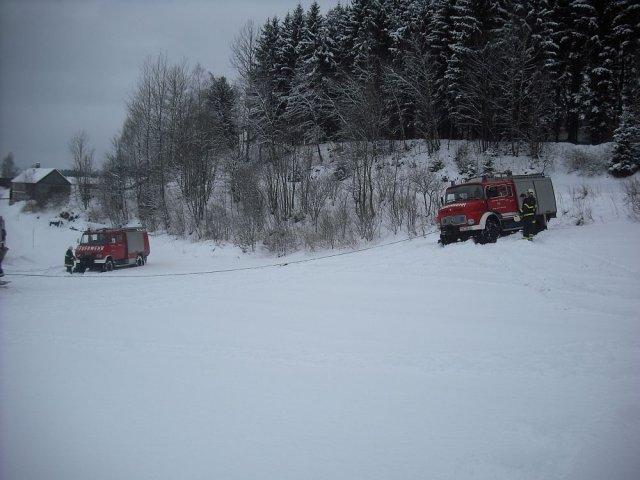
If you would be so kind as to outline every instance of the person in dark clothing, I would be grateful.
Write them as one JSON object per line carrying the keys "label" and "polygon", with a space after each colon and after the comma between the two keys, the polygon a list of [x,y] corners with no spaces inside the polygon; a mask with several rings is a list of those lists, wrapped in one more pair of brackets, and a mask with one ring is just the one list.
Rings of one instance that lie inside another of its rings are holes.
{"label": "person in dark clothing", "polygon": [[537,203],[533,189],[529,189],[526,195],[524,193],[519,196],[524,199],[523,200],[520,214],[523,225],[523,239],[532,240],[536,232],[536,219]]}
{"label": "person in dark clothing", "polygon": [[6,233],[5,224],[4,220],[2,216],[0,216],[0,277],[4,276],[4,273],[2,269],[2,262],[5,256],[8,249],[5,244],[6,244]]}
{"label": "person in dark clothing", "polygon": [[65,258],[64,263],[67,272],[71,274],[73,273],[73,270],[75,258],[72,247],[70,246],[67,250],[65,254]]}

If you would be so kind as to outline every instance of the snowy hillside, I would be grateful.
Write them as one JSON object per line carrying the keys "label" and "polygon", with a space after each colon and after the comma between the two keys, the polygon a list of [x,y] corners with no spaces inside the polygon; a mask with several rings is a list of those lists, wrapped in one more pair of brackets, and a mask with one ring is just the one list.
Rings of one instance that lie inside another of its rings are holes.
{"label": "snowy hillside", "polygon": [[[0,207],[7,224],[9,253],[3,266],[10,284],[0,289],[0,476],[3,480],[136,479],[340,479],[633,480],[640,471],[640,264],[640,225],[626,218],[621,181],[600,177],[581,177],[553,171],[560,216],[530,244],[513,235],[483,246],[468,242],[439,248],[437,233],[409,240],[391,236],[358,251],[325,251],[277,258],[210,243],[196,244],[162,235],[152,235],[149,263],[143,267],[69,276],[62,269],[64,250],[77,242],[79,231],[49,226],[50,211],[39,215],[21,212],[20,205]],[[581,216],[587,225],[575,226]]]}

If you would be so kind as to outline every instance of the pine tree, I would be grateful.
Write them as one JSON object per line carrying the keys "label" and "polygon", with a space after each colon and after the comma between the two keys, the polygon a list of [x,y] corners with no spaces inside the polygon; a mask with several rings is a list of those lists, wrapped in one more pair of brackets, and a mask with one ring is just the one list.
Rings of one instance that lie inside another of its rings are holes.
{"label": "pine tree", "polygon": [[336,66],[337,71],[342,72],[350,71],[353,64],[354,47],[353,49],[354,38],[351,32],[349,22],[350,12],[350,8],[338,4],[337,6],[329,10],[326,16],[326,39],[332,61]]}
{"label": "pine tree", "polygon": [[18,170],[15,165],[13,157],[13,153],[9,153],[3,158],[1,166],[1,170],[0,177],[7,179],[12,179],[18,174]]}
{"label": "pine tree", "polygon": [[437,102],[437,72],[432,55],[425,45],[425,38],[417,34],[413,34],[403,42],[405,43],[402,53],[394,63],[393,68],[388,74],[385,83],[385,94],[388,99],[394,100],[397,109],[398,123],[401,129],[403,139],[419,137],[426,141],[430,154],[439,148],[440,136],[439,131],[443,118],[443,110]]}
{"label": "pine tree", "polygon": [[279,85],[282,90],[282,94],[286,96],[289,93],[293,79],[295,75],[300,51],[300,44],[302,40],[305,24],[304,11],[299,3],[293,13],[286,15],[281,28],[278,45],[278,55],[282,65],[278,75]]}
{"label": "pine tree", "polygon": [[215,140],[215,146],[218,151],[232,151],[238,147],[239,134],[236,116],[236,107],[238,96],[236,89],[230,85],[225,77],[218,78],[211,76],[209,85],[206,91],[207,106],[208,114],[210,118],[210,132]]}
{"label": "pine tree", "polygon": [[249,101],[251,105],[251,116],[249,120],[260,144],[274,144],[281,141],[282,133],[282,119],[285,109],[282,96],[283,89],[281,72],[285,67],[281,59],[279,46],[281,42],[281,26],[279,20],[275,17],[266,21],[262,29],[256,48],[256,67],[253,72],[250,84]]}
{"label": "pine tree", "polygon": [[293,92],[295,79],[297,73],[301,68],[299,65],[300,45],[302,40],[305,24],[304,11],[299,3],[292,14],[287,14],[283,22],[277,46],[277,54],[281,65],[277,73],[278,96],[281,109],[283,125],[281,131],[283,135],[283,140],[293,145],[298,144],[302,142],[302,133],[299,125],[286,123],[288,119],[286,113]]}
{"label": "pine tree", "polygon": [[331,127],[327,119],[327,81],[335,73],[335,65],[331,54],[323,17],[320,12],[318,5],[315,1],[305,15],[301,38],[298,45],[297,54],[298,58],[295,73],[287,107],[287,117],[291,124],[299,125],[303,142],[319,144],[324,138]]}
{"label": "pine tree", "polygon": [[382,87],[390,117],[390,136],[404,140],[415,137],[415,106],[410,94],[404,86],[402,81],[406,76],[404,71],[404,63],[413,40],[412,25],[412,0],[394,0],[385,3],[385,17],[384,28],[388,42],[385,54],[385,64],[383,68]]}
{"label": "pine tree", "polygon": [[614,133],[614,146],[611,160],[609,164],[609,172],[613,175],[619,177],[624,177],[629,176],[640,170],[640,79],[636,78],[633,83],[628,87],[625,97],[629,102],[624,109],[619,126]]}
{"label": "pine tree", "polygon": [[451,108],[450,117],[458,126],[465,129],[467,136],[477,136],[488,141],[493,135],[492,115],[489,104],[492,99],[491,82],[487,75],[495,72],[490,63],[494,56],[492,52],[485,49],[495,30],[500,23],[498,3],[494,0],[460,0],[454,4],[454,11],[451,17],[453,24],[453,33],[452,54],[449,58],[444,78],[448,84],[447,91]]}
{"label": "pine tree", "polygon": [[354,51],[352,71],[358,75],[368,71],[375,65],[379,39],[378,34],[381,27],[377,23],[381,8],[381,6],[378,0],[353,0],[351,6],[349,20],[349,33],[353,36]]}
{"label": "pine tree", "polygon": [[541,142],[545,140],[550,128],[553,99],[549,84],[550,68],[554,63],[556,51],[555,46],[549,40],[551,36],[549,10],[546,6],[546,0],[528,0],[511,5],[511,9],[503,11],[504,25],[496,31],[497,35],[493,42],[497,46],[498,68],[497,120],[496,125],[499,129],[499,139],[511,141],[513,155],[518,155],[521,142],[527,142],[531,149],[531,155],[536,156]]}
{"label": "pine tree", "polygon": [[426,43],[430,59],[434,69],[435,109],[444,112],[443,118],[439,125],[440,135],[445,138],[455,138],[455,127],[450,115],[453,108],[454,97],[449,93],[449,85],[446,79],[446,73],[452,59],[453,51],[450,46],[453,45],[453,23],[454,11],[452,2],[448,0],[435,0],[433,4],[433,11],[432,15],[427,9],[421,17],[425,20]]}
{"label": "pine tree", "polygon": [[616,110],[619,115],[622,110],[622,105],[630,103],[633,99],[625,96],[625,92],[629,93],[639,77],[640,59],[638,55],[640,51],[640,6],[636,0],[618,0],[619,9],[613,21],[612,34],[616,52],[615,63],[613,69],[616,100]]}
{"label": "pine tree", "polygon": [[559,142],[562,130],[566,131],[567,140],[574,143],[578,143],[583,100],[583,83],[585,70],[588,64],[586,49],[589,31],[589,20],[593,15],[593,10],[586,0],[557,0],[553,8],[554,27],[553,40],[559,47],[559,55],[555,70],[556,99],[557,111],[555,123],[555,138]]}
{"label": "pine tree", "polygon": [[609,172],[616,177],[624,177],[629,176],[640,170],[640,119],[637,114],[626,109],[622,116],[620,126],[615,130],[614,137],[614,147],[612,157],[609,166]]}
{"label": "pine tree", "polygon": [[585,87],[584,112],[591,142],[597,144],[610,139],[617,121],[616,88],[614,82],[614,71],[616,63],[617,49],[613,33],[614,25],[614,20],[619,14],[619,3],[606,0],[591,0],[591,6],[590,15],[587,15],[589,36],[588,34],[587,49],[589,53],[589,64],[586,70],[587,80]]}

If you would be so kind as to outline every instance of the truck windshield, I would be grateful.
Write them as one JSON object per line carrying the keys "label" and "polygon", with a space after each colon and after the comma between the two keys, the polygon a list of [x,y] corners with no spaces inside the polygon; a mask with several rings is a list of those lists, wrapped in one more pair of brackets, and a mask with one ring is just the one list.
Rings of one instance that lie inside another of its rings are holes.
{"label": "truck windshield", "polygon": [[478,185],[461,185],[448,188],[446,192],[446,196],[445,201],[446,204],[455,202],[460,201],[471,200],[484,199],[482,186]]}
{"label": "truck windshield", "polygon": [[82,235],[81,242],[83,244],[105,244],[109,242],[109,235],[101,233],[86,233]]}

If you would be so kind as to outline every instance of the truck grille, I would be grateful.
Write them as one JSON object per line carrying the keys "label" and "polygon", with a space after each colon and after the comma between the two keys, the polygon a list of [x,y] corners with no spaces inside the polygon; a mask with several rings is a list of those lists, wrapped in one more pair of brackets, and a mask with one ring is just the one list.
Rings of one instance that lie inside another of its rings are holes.
{"label": "truck grille", "polygon": [[466,216],[464,215],[457,215],[455,216],[451,216],[442,218],[442,223],[441,221],[442,226],[455,225],[465,225],[466,223]]}

